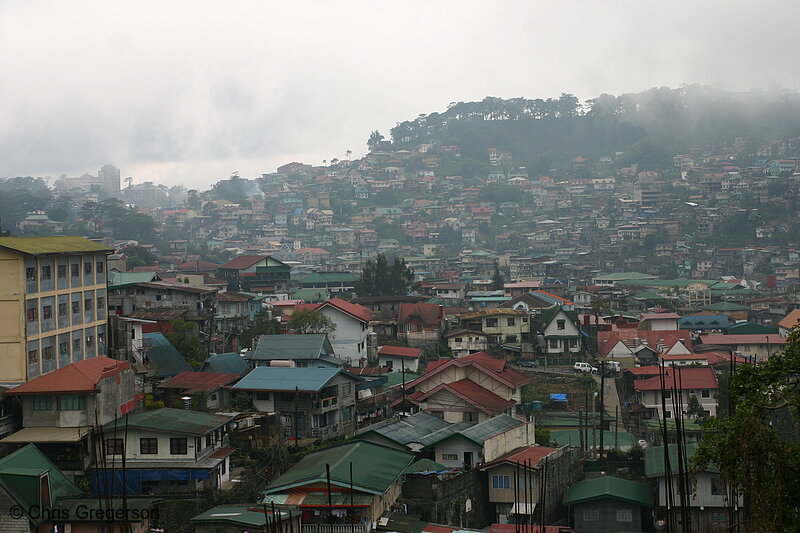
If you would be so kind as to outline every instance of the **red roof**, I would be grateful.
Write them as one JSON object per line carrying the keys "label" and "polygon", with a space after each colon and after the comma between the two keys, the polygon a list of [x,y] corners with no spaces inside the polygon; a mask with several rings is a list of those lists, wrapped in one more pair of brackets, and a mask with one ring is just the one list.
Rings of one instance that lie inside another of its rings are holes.
{"label": "red roof", "polygon": [[162,383],[158,386],[162,388],[182,389],[189,393],[207,391],[213,390],[240,378],[241,376],[237,374],[206,372],[183,371]]}
{"label": "red roof", "polygon": [[788,339],[777,334],[732,334],[730,335],[701,335],[700,337],[702,344],[717,345],[764,344],[786,344]]}
{"label": "red roof", "polygon": [[404,357],[411,358],[419,358],[422,349],[416,348],[393,346],[386,345],[381,347],[378,351],[378,355],[383,355]]}
{"label": "red roof", "polygon": [[712,351],[710,352],[703,352],[703,354],[706,358],[709,365],[725,364],[729,364],[732,357],[735,364],[750,364],[744,357],[733,355],[727,353],[721,352]]}
{"label": "red roof", "polygon": [[649,366],[635,367],[624,370],[630,373],[635,376],[655,376],[659,375],[660,370],[658,365],[651,365]]}
{"label": "red roof", "polygon": [[332,298],[321,304],[317,308],[321,308],[327,305],[334,307],[346,313],[363,322],[368,322],[373,319],[374,313],[366,307],[343,300],[339,298]]}
{"label": "red roof", "polygon": [[417,397],[418,401],[427,399],[443,389],[447,390],[474,406],[491,415],[498,414],[506,410],[517,403],[513,400],[506,400],[471,380],[466,378],[454,382],[441,384],[427,392]]}
{"label": "red roof", "polygon": [[689,330],[641,330],[630,328],[631,329],[616,329],[612,331],[602,331],[598,332],[598,340],[600,347],[600,353],[601,357],[605,356],[621,341],[632,341],[635,339],[646,340],[649,347],[655,351],[658,351],[657,345],[662,344],[667,345],[668,349],[672,349],[677,342],[682,341],[688,350],[692,352],[692,347]]}
{"label": "red roof", "polygon": [[71,364],[49,373],[35,378],[28,382],[5,392],[6,395],[23,394],[62,393],[72,393],[95,392],[98,384],[102,379],[113,376],[117,376],[123,371],[130,368],[130,363],[126,361],[119,361],[103,356],[98,356]]}
{"label": "red roof", "polygon": [[219,269],[228,269],[243,270],[249,268],[258,262],[268,257],[265,255],[243,255],[235,258],[220,266]]}
{"label": "red roof", "polygon": [[524,374],[509,367],[505,361],[495,358],[485,352],[481,351],[471,355],[452,359],[442,359],[428,363],[424,374],[406,385],[407,388],[425,381],[438,372],[450,366],[472,366],[479,369],[489,376],[493,377],[503,383],[512,388],[517,388],[522,386],[531,382],[531,378]]}
{"label": "red roof", "polygon": [[[526,529],[519,528],[527,533],[575,533],[572,528],[565,526],[547,526],[533,525]],[[518,528],[517,524],[510,523],[508,524],[491,524],[487,530],[487,533],[516,533]]]}
{"label": "red roof", "polygon": [[[664,387],[667,389],[678,388],[682,390],[699,389],[715,389],[719,386],[714,369],[709,367],[666,367],[664,374]],[[657,376],[652,378],[644,380],[634,381],[634,389],[638,391],[649,390],[662,390],[661,376]]]}
{"label": "red roof", "polygon": [[527,446],[517,448],[483,465],[485,467],[503,462],[521,463],[529,463],[533,466],[538,465],[539,461],[545,457],[559,450],[559,448],[546,447],[540,446]]}
{"label": "red roof", "polygon": [[647,314],[642,314],[640,320],[662,320],[667,319],[678,320],[681,318],[679,314],[675,313],[645,313]]}
{"label": "red roof", "polygon": [[438,304],[430,303],[401,303],[398,315],[398,322],[402,325],[414,319],[421,320],[424,324],[437,326],[441,323],[443,311]]}

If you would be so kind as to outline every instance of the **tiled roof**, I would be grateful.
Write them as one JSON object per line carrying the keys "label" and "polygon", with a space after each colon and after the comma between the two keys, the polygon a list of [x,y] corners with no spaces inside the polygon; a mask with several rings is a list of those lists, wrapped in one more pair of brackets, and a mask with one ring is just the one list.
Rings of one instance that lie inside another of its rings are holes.
{"label": "tiled roof", "polygon": [[[667,389],[678,388],[682,390],[711,389],[717,389],[718,383],[714,369],[710,367],[666,367],[664,374],[664,383],[663,388]],[[634,389],[638,391],[651,390],[662,390],[661,376],[656,376],[649,379],[634,381]]]}
{"label": "tiled roof", "polygon": [[5,392],[5,395],[55,393],[65,393],[94,392],[101,379],[119,374],[130,367],[130,363],[126,361],[119,361],[103,356],[99,356],[76,362],[44,375],[37,377],[26,383]]}
{"label": "tiled roof", "polygon": [[207,391],[213,390],[222,386],[226,385],[239,378],[241,374],[233,374],[209,372],[199,372],[187,371],[176,375],[162,383],[158,386],[162,388],[181,389],[188,393]]}
{"label": "tiled roof", "polygon": [[414,358],[419,358],[421,353],[421,349],[417,348],[383,345],[378,351],[378,355],[397,356],[401,357]]}

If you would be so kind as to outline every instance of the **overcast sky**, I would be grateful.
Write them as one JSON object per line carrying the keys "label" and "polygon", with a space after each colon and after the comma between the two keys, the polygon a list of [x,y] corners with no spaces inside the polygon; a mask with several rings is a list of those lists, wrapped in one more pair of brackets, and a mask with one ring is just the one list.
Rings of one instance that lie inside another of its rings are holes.
{"label": "overcast sky", "polygon": [[445,108],[450,101],[480,100],[486,96],[544,98],[570,91],[582,100],[604,93],[616,94],[687,83],[713,84],[730,89],[800,87],[796,35],[800,3],[789,0],[717,1],[449,1],[428,0],[399,2],[330,0],[316,2],[98,1],[47,2],[3,0],[0,4],[0,177],[95,173],[105,162],[114,164],[137,183],[148,180],[204,188],[235,171],[252,178],[293,159],[317,165],[352,150],[355,157],[363,155],[370,130],[378,129],[385,134],[398,122]]}

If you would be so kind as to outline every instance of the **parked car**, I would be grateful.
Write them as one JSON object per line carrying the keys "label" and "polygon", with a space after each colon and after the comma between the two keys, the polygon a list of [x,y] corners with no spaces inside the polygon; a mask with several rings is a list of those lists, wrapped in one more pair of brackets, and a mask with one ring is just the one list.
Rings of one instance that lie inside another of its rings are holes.
{"label": "parked car", "polygon": [[573,369],[577,372],[596,374],[599,370],[597,368],[588,363],[582,362],[577,362],[573,365]]}
{"label": "parked car", "polygon": [[533,368],[538,366],[537,362],[531,360],[519,358],[515,360],[515,364],[520,367]]}

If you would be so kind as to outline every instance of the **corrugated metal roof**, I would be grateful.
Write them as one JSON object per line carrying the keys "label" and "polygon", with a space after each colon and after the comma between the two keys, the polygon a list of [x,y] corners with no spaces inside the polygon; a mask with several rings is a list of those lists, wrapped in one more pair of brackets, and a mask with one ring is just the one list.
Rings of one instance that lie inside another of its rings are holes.
{"label": "corrugated metal roof", "polygon": [[0,237],[0,248],[3,248],[31,255],[94,252],[110,253],[114,251],[113,249],[84,238],[76,236],[55,236],[53,237]]}
{"label": "corrugated metal roof", "polygon": [[28,427],[11,434],[0,441],[0,443],[6,444],[13,443],[71,443],[79,441],[91,431],[92,427]]}
{"label": "corrugated metal roof", "polygon": [[[285,360],[290,359],[311,360],[320,359],[323,354],[330,356],[334,356],[334,350],[326,334],[277,334],[273,335],[263,335],[259,336],[256,347],[247,355],[248,359],[261,360]],[[341,365],[345,363],[333,357],[332,363]]]}
{"label": "corrugated metal roof", "polygon": [[488,419],[469,428],[460,431],[461,435],[477,443],[481,444],[488,439],[525,423],[507,414],[504,413]]}
{"label": "corrugated metal roof", "polygon": [[413,454],[366,441],[359,441],[325,449],[309,454],[268,486],[264,493],[268,494],[282,492],[288,488],[326,481],[326,465],[330,465],[330,477],[332,484],[347,488],[350,484],[350,467],[352,463],[352,480],[354,488],[364,492],[383,494],[388,490],[414,458]]}
{"label": "corrugated metal roof", "polygon": [[229,352],[230,353],[216,354],[208,357],[205,361],[201,370],[203,372],[226,373],[242,375],[248,371],[249,367],[245,359],[237,353]]}
{"label": "corrugated metal roof", "polygon": [[338,368],[306,368],[272,367],[259,366],[254,369],[231,388],[238,390],[279,391],[292,391],[297,390],[306,392],[311,391],[316,392],[320,390],[338,374],[344,372]]}
{"label": "corrugated metal roof", "polygon": [[147,356],[149,360],[150,366],[155,372],[155,377],[164,377],[176,375],[185,371],[192,371],[192,367],[162,333],[155,332],[143,334],[143,341]]}
{"label": "corrugated metal roof", "polygon": [[573,505],[601,499],[611,499],[647,507],[652,507],[651,494],[649,486],[643,483],[609,476],[603,476],[573,484],[566,493],[563,501],[564,505]]}
{"label": "corrugated metal roof", "polygon": [[440,429],[449,427],[451,424],[429,414],[424,412],[420,412],[411,416],[371,431],[399,444],[406,445],[413,442],[420,442],[426,436]]}
{"label": "corrugated metal roof", "polygon": [[[645,449],[644,468],[646,477],[657,477],[665,474],[664,446],[657,446]],[[669,446],[669,458],[670,468],[673,473],[677,472],[679,463],[678,458],[678,448],[674,443]],[[697,448],[697,443],[687,443],[685,446],[685,458],[690,462],[696,452]]]}
{"label": "corrugated metal roof", "polygon": [[119,432],[125,430],[125,425],[132,427],[183,434],[202,435],[232,420],[234,416],[214,414],[196,411],[170,408],[162,408],[129,415],[119,421],[107,423],[104,427],[104,431],[111,431],[115,429]]}

